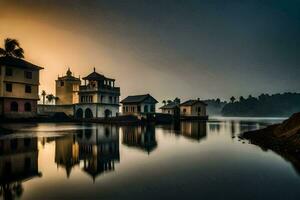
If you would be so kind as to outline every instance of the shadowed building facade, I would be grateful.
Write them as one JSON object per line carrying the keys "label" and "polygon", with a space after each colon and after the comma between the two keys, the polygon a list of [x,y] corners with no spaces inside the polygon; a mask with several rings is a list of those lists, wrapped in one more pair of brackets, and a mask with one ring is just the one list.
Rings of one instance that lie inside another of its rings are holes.
{"label": "shadowed building facade", "polygon": [[79,103],[78,92],[79,92],[79,88],[81,83],[80,78],[77,78],[72,75],[72,72],[68,69],[65,76],[59,77],[58,78],[56,81],[56,94],[55,96],[59,98],[56,101],[56,105],[70,105],[74,104]]}
{"label": "shadowed building facade", "polygon": [[3,56],[5,57],[0,57],[0,115],[11,118],[23,118],[32,117],[36,116],[37,112],[37,102],[39,99],[38,91],[39,89],[39,71],[44,68],[35,65],[24,60],[8,56]]}
{"label": "shadowed building facade", "polygon": [[83,78],[85,84],[79,88],[79,103],[75,105],[75,118],[85,118],[87,119],[92,118],[103,118],[114,117],[118,115],[119,111],[119,104],[120,88],[115,86],[115,79],[108,78],[103,75],[96,72],[94,67],[94,72]]}

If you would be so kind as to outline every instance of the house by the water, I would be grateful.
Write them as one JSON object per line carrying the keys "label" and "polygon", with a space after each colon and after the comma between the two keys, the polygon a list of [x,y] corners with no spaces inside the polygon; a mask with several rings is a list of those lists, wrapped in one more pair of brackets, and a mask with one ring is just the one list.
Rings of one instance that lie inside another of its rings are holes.
{"label": "house by the water", "polygon": [[36,116],[37,112],[37,102],[39,99],[38,90],[39,92],[39,71],[44,68],[28,62],[22,59],[17,58],[9,56],[0,57],[0,115],[9,118],[25,118],[32,117]]}
{"label": "house by the water", "polygon": [[91,119],[92,118],[103,118],[114,117],[119,115],[119,105],[120,87],[115,87],[115,79],[105,77],[105,76],[96,72],[95,67],[93,72],[87,76],[83,78],[85,84],[81,86],[80,85],[78,95],[79,103],[75,104],[75,117],[80,119],[81,118]]}
{"label": "house by the water", "polygon": [[156,105],[158,102],[156,99],[149,94],[145,94],[143,95],[137,95],[129,96],[124,99],[121,101],[122,105],[122,114],[125,115],[134,115],[139,116],[141,115],[155,113],[156,109]]}
{"label": "house by the water", "polygon": [[184,102],[180,104],[180,114],[181,118],[186,119],[191,118],[189,119],[194,118],[203,119],[207,119],[208,117],[206,113],[206,108],[207,104],[206,103],[202,101],[199,98],[195,100],[189,100]]}
{"label": "house by the water", "polygon": [[161,107],[160,108],[162,112],[162,113],[167,114],[176,115],[176,116],[180,114],[180,100],[181,99],[177,98],[173,101],[169,101],[165,103],[166,104]]}

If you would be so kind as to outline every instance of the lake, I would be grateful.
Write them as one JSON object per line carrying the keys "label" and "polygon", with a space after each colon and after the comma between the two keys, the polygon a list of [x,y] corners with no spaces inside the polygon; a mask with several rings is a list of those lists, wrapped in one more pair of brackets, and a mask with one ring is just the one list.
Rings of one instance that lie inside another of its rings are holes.
{"label": "lake", "polygon": [[258,129],[274,123],[279,123],[283,119],[269,118],[218,118],[203,122],[183,122],[179,124],[154,126],[123,126],[92,124],[58,123],[23,124],[6,124],[1,126],[15,130],[13,134],[0,136],[0,179],[1,186],[0,197],[4,199],[147,199],[290,199],[300,199],[300,175],[289,161],[271,151],[265,151],[259,147],[238,138],[239,134],[246,131]]}

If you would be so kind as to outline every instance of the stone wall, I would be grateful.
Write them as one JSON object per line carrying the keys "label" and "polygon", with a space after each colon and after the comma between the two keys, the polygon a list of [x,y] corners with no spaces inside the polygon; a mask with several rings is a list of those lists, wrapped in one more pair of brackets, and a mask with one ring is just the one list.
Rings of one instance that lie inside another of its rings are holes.
{"label": "stone wall", "polygon": [[53,113],[63,112],[67,115],[70,116],[74,116],[74,105],[70,104],[72,105],[39,105],[37,106],[37,110],[38,114],[42,114]]}

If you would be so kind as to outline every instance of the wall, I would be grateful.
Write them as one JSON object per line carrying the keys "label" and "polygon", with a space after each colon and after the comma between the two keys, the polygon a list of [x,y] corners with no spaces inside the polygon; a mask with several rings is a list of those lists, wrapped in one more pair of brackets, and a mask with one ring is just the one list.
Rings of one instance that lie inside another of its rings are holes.
{"label": "wall", "polygon": [[67,115],[72,116],[74,116],[74,105],[43,105],[39,104],[38,106],[37,104],[37,113],[40,114],[54,113],[59,112],[63,112]]}
{"label": "wall", "polygon": [[[200,103],[196,103],[192,106],[180,106],[180,113],[181,115],[190,116],[206,116],[206,106],[199,102]],[[201,115],[198,115],[198,108],[199,106],[201,110],[199,114]],[[186,109],[186,111],[184,114],[184,109]]]}
{"label": "wall", "polygon": [[[58,105],[73,104],[78,103],[78,96],[77,92],[79,89],[80,81],[70,81],[60,80],[56,80],[56,92],[55,96],[59,98],[56,103]],[[61,82],[64,82],[64,85],[62,86],[61,87]]]}
{"label": "wall", "polygon": [[78,109],[82,109],[83,113],[83,118],[85,118],[85,110],[89,108],[92,112],[93,114],[93,118],[101,118],[105,117],[105,110],[107,109],[111,111],[112,112],[111,115],[113,117],[117,116],[119,112],[119,106],[117,105],[111,105],[95,104],[97,103],[92,104],[86,103],[88,104],[76,104],[75,107],[75,116]]}
{"label": "wall", "polygon": [[[3,100],[3,112],[5,116],[5,117],[12,118],[26,118],[35,117],[37,112],[37,102],[36,100],[18,99],[10,98],[6,98],[4,99]],[[18,105],[18,112],[12,111],[11,110],[11,104],[12,102],[16,102]],[[31,105],[31,112],[26,112],[25,109],[25,103],[30,103]]]}

